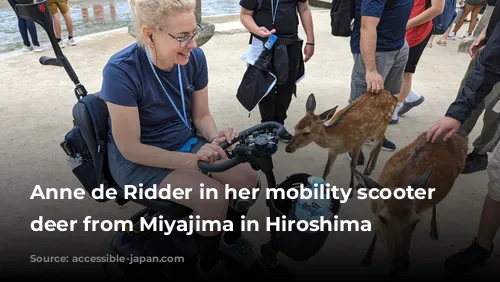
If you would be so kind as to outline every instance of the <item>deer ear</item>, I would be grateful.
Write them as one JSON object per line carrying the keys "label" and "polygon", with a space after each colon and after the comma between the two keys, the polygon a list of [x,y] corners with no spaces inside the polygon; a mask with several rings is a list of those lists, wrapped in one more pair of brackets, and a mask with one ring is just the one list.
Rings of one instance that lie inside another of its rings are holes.
{"label": "deer ear", "polygon": [[351,170],[353,173],[357,181],[361,186],[366,188],[369,189],[376,188],[380,189],[383,187],[375,181],[369,177],[361,173],[355,169],[351,168]]}
{"label": "deer ear", "polygon": [[316,107],[316,103],[315,98],[313,93],[311,93],[308,98],[306,104],[306,111],[309,112],[313,113]]}
{"label": "deer ear", "polygon": [[433,172],[434,166],[431,166],[425,173],[415,178],[411,183],[411,187],[415,189],[418,188],[426,188],[428,184]]}
{"label": "deer ear", "polygon": [[319,115],[321,121],[322,120],[323,122],[326,121],[332,117],[333,117],[338,107],[338,105],[333,108],[326,111]]}

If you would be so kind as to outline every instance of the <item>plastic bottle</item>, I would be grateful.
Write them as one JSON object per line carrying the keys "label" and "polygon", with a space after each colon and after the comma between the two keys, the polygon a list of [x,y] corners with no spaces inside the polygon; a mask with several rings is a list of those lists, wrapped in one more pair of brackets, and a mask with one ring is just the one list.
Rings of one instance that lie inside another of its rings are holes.
{"label": "plastic bottle", "polygon": [[319,198],[314,197],[314,194],[310,194],[313,196],[309,199],[298,199],[296,203],[295,212],[295,217],[299,220],[305,220],[309,221],[314,220],[319,220],[322,215],[326,220],[331,216],[330,209],[330,199],[321,199],[321,188],[324,184],[324,180],[320,177],[312,176],[308,178],[308,184],[304,189],[318,190],[318,194]]}

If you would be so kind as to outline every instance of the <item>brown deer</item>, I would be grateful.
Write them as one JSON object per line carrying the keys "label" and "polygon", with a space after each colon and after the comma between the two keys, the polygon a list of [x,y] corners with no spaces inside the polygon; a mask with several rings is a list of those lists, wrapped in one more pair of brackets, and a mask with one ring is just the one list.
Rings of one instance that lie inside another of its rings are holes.
{"label": "brown deer", "polygon": [[[393,113],[397,103],[397,98],[393,96],[390,92],[383,90],[380,94],[367,93],[359,97],[336,114],[337,106],[318,115],[315,115],[316,103],[314,94],[310,94],[306,103],[306,114],[295,126],[295,130],[294,135],[285,149],[286,152],[293,153],[297,150],[313,142],[319,146],[329,150],[327,162],[323,174],[323,179],[326,180],[338,155],[343,153],[352,152],[352,158],[350,166],[355,169],[363,142],[373,139],[375,144],[372,150],[367,164],[364,173],[369,175],[375,167],[378,156],[385,136],[385,132]],[[354,189],[354,176],[351,171],[350,188]]]}
{"label": "brown deer", "polygon": [[[420,220],[420,215],[432,207],[432,217],[430,225],[430,237],[435,240],[439,239],[436,216],[436,207],[448,194],[454,185],[456,179],[460,174],[464,166],[468,149],[468,138],[457,134],[445,142],[441,139],[434,143],[426,142],[426,131],[417,137],[414,141],[394,154],[385,165],[378,182],[365,175],[353,169],[356,179],[362,186],[368,189],[376,188],[381,189],[386,187],[394,191],[395,188],[416,188],[435,189],[431,195],[427,195],[422,199],[410,199],[407,194],[402,200],[392,197],[387,200],[379,199],[372,199],[372,212],[376,215],[375,230],[370,246],[361,264],[368,267],[371,263],[376,241],[380,239],[385,245],[392,259],[391,274],[396,274],[400,271],[408,271],[410,267],[409,250],[413,233]],[[360,193],[364,190],[360,189]]]}

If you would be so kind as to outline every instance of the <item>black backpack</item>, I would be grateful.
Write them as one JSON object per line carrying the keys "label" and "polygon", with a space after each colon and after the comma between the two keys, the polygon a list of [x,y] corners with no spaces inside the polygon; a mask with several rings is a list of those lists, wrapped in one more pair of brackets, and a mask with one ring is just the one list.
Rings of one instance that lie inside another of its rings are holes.
{"label": "black backpack", "polygon": [[331,33],[333,36],[346,37],[350,37],[352,31],[351,26],[355,19],[355,0],[332,0],[332,5],[330,13],[331,23]]}
{"label": "black backpack", "polygon": [[[356,20],[356,0],[332,0],[332,5],[330,13],[331,23],[331,33],[333,36],[344,37],[350,37],[352,32],[352,28]],[[389,7],[392,4],[393,0],[386,0],[385,8]]]}
{"label": "black backpack", "polygon": [[[112,176],[109,170],[107,159],[108,123],[109,113],[104,100],[100,99],[99,93],[86,95],[80,98],[73,108],[73,112],[74,126],[65,136],[61,146],[67,155],[67,160],[73,173],[81,183],[90,196],[93,191],[103,185],[104,194],[108,188],[116,188],[117,185]],[[103,197],[104,198],[92,198],[99,202],[105,202],[111,199]]]}

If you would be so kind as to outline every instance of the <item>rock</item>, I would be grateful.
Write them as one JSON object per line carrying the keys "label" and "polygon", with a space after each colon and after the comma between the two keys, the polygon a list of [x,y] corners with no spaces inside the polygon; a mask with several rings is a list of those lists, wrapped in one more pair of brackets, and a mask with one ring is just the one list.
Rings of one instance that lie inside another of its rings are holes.
{"label": "rock", "polygon": [[463,40],[459,43],[458,51],[468,53],[470,47],[475,40],[477,38],[474,36],[472,36],[468,38]]}
{"label": "rock", "polygon": [[134,23],[130,23],[128,26],[128,31],[129,35],[130,35],[135,38],[136,36],[135,30],[135,26]]}
{"label": "rock", "polygon": [[215,25],[211,23],[205,22],[201,22],[199,23],[203,28],[197,40],[196,41],[197,45],[200,47],[210,40],[213,36],[215,32]]}
{"label": "rock", "polygon": [[464,52],[468,53],[470,47],[475,40],[483,30],[485,28],[489,21],[494,7],[488,5],[485,10],[474,31],[472,36],[460,42],[458,48],[458,52]]}

